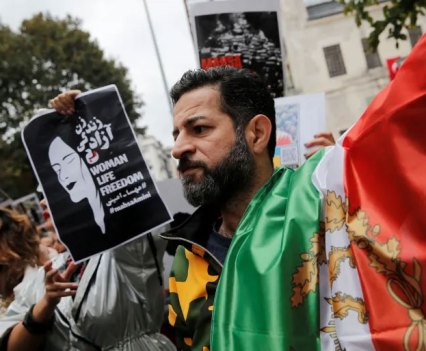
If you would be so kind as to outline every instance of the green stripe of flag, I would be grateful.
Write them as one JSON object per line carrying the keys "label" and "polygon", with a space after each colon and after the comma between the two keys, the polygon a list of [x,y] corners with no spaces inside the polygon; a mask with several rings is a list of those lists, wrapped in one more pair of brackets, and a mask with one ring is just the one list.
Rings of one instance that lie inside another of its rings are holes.
{"label": "green stripe of flag", "polygon": [[[212,350],[217,351],[320,350],[319,327],[319,313],[316,254],[313,240],[319,231],[321,205],[318,191],[312,185],[311,176],[324,152],[319,152],[296,171],[280,169],[276,170],[270,181],[261,188],[247,209],[234,237],[226,259],[215,300],[212,328]],[[304,296],[300,292],[310,287],[311,291]]]}

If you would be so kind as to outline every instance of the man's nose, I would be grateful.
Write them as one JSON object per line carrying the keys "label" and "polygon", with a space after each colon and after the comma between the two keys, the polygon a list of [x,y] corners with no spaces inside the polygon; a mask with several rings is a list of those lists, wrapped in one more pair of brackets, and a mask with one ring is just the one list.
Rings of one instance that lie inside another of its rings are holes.
{"label": "man's nose", "polygon": [[195,146],[191,141],[189,138],[182,134],[180,134],[175,140],[174,147],[173,145],[172,152],[172,156],[176,159],[181,159],[184,155],[194,153],[195,151]]}

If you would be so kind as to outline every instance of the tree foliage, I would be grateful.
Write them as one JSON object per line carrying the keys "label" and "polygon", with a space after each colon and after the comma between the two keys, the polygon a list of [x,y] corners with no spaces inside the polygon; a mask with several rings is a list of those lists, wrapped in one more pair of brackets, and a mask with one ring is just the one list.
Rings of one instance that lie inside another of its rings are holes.
{"label": "tree foliage", "polygon": [[426,0],[393,0],[387,1],[383,8],[383,19],[375,19],[371,16],[369,6],[378,4],[383,1],[375,0],[338,0],[344,7],[344,14],[354,13],[356,23],[359,27],[363,21],[368,22],[372,29],[368,39],[370,47],[376,51],[380,41],[379,37],[387,28],[388,32],[388,38],[392,38],[396,40],[396,45],[398,48],[398,41],[407,39],[406,29],[415,27],[419,16],[423,15],[426,8]]}
{"label": "tree foliage", "polygon": [[0,141],[0,186],[14,198],[34,191],[34,181],[19,134],[24,123],[29,120],[36,110],[47,107],[48,100],[65,90],[78,89],[84,91],[110,84],[116,84],[119,90],[129,117],[133,125],[140,116],[141,100],[131,88],[131,83],[127,76],[127,69],[112,59],[107,59],[95,40],[91,39],[89,34],[80,28],[80,21],[69,16],[64,19],[56,19],[49,15],[39,14],[22,22],[19,32],[14,32],[4,25],[0,24],[0,130],[2,137]]}

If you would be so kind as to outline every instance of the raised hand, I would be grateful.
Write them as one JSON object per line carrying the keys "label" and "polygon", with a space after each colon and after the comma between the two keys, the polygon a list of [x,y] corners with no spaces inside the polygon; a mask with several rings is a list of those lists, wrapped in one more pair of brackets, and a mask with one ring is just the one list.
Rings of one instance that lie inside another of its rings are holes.
{"label": "raised hand", "polygon": [[335,141],[333,136],[331,132],[321,132],[319,133],[314,135],[314,139],[306,143],[305,142],[305,147],[311,150],[307,151],[304,155],[306,159],[307,159],[317,152],[320,149],[324,147],[334,145]]}
{"label": "raised hand", "polygon": [[71,114],[75,112],[74,104],[74,100],[77,95],[81,93],[81,91],[79,90],[70,90],[60,94],[54,98],[49,101],[49,105],[53,108],[59,113],[65,114],[67,115]]}
{"label": "raised hand", "polygon": [[[69,282],[71,274],[79,267],[72,262],[63,273],[59,273],[57,269],[52,269],[52,262],[49,261],[43,266],[46,273],[45,280],[46,291],[43,297],[35,304],[31,314],[34,321],[38,323],[48,325],[53,322],[54,311],[56,306],[62,297],[75,295],[78,284]],[[48,332],[40,333],[34,333],[28,330],[22,322],[14,326],[7,342],[7,350],[15,351],[36,350],[41,350],[43,343]]]}
{"label": "raised hand", "polygon": [[56,269],[52,269],[52,261],[49,261],[43,266],[46,273],[45,278],[45,293],[41,300],[35,305],[33,312],[35,319],[41,322],[49,321],[53,316],[54,310],[56,306],[60,301],[61,298],[67,296],[75,296],[78,285],[77,283],[69,282],[71,276],[79,266],[73,263],[70,264],[65,271],[61,273]]}

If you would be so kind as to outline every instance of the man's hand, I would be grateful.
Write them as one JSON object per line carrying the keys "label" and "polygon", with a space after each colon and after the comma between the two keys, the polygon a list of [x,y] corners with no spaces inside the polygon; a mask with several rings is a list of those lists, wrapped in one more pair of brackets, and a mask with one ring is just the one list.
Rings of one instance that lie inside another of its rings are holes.
{"label": "man's hand", "polygon": [[308,152],[304,154],[305,158],[307,159],[310,157],[319,150],[324,147],[334,145],[335,141],[333,136],[331,132],[320,132],[322,133],[315,134],[313,139],[305,144],[305,147],[309,149],[312,148]]}
{"label": "man's hand", "polygon": [[54,98],[49,101],[49,105],[53,108],[59,113],[69,115],[75,112],[74,104],[74,100],[77,95],[81,93],[81,91],[79,90],[71,90],[60,94]]}

